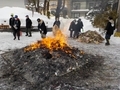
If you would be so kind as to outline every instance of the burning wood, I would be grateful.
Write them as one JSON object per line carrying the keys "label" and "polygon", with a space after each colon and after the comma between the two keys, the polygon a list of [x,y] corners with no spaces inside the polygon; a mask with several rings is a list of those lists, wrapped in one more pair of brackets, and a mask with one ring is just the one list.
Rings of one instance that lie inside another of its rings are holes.
{"label": "burning wood", "polygon": [[[52,30],[53,34],[55,37],[59,35],[63,35],[61,31],[58,27],[57,25],[54,25]],[[59,33],[59,34],[58,35],[58,33]]]}
{"label": "burning wood", "polygon": [[95,31],[90,31],[90,30],[84,33],[81,33],[79,36],[78,41],[86,43],[93,43],[97,44],[102,43],[102,42],[104,39],[102,36]]}
{"label": "burning wood", "polygon": [[64,51],[67,53],[71,53],[72,52],[68,50],[68,52],[66,48],[66,52],[65,49],[64,48],[68,47],[67,40],[65,36],[57,26],[54,26],[53,31],[54,29],[53,34],[54,32],[54,37],[49,37],[45,38],[40,41],[36,42],[37,43],[32,44],[24,49],[25,52],[28,51],[34,50],[38,48],[46,48],[52,51],[55,50],[59,50],[60,49]]}

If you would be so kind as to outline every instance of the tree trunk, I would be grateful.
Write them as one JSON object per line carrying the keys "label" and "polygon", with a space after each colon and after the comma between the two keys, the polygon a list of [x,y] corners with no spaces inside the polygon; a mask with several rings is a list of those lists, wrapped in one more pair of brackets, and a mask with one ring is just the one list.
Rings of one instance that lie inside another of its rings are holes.
{"label": "tree trunk", "polygon": [[39,12],[39,0],[37,0],[37,12]]}
{"label": "tree trunk", "polygon": [[50,16],[49,7],[49,0],[47,2],[47,15],[50,20]]}
{"label": "tree trunk", "polygon": [[120,32],[120,0],[119,0],[118,5],[118,23],[117,28],[117,32]]}
{"label": "tree trunk", "polygon": [[58,2],[56,10],[55,18],[58,18],[59,20],[60,14],[60,13],[63,9],[65,5],[65,0],[63,2],[63,7],[62,4],[62,0],[58,0]]}
{"label": "tree trunk", "polygon": [[44,0],[44,5],[43,10],[43,14],[46,15],[46,6],[47,0]]}
{"label": "tree trunk", "polygon": [[59,18],[60,16],[60,9],[62,4],[62,0],[58,0],[56,11],[55,18]]}

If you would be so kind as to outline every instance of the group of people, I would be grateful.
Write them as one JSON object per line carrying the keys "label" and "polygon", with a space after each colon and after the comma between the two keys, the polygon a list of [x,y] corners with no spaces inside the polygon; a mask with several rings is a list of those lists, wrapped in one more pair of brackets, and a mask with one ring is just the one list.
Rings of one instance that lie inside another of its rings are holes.
{"label": "group of people", "polygon": [[[70,35],[71,38],[78,38],[80,33],[81,33],[81,29],[83,29],[83,23],[80,18],[75,18],[71,23],[69,27]],[[107,46],[110,45],[110,41],[109,41],[111,37],[111,35],[113,35],[115,28],[115,23],[113,19],[113,17],[108,17],[108,21],[104,30],[106,31],[105,36],[106,41],[105,45]]]}
{"label": "group of people", "polygon": [[81,18],[75,18],[71,23],[69,27],[70,35],[71,38],[78,38],[81,31],[82,28],[83,30],[83,21],[82,23]]}
{"label": "group of people", "polygon": [[[81,18],[75,18],[70,24],[69,29],[70,33],[70,37],[73,38],[78,38],[80,33],[81,33],[81,31],[83,28],[83,21],[82,23]],[[15,40],[17,36],[18,40],[20,40],[20,32],[21,22],[17,15],[13,16],[15,15],[11,14],[11,18],[9,20],[9,24],[11,27],[13,31],[14,40]],[[108,23],[107,23],[105,28],[106,32],[105,37],[106,41],[105,45],[110,45],[110,42],[109,42],[111,35],[113,35],[115,28],[115,23],[112,17],[109,17],[108,19]],[[39,18],[37,19],[38,25],[38,29],[40,32],[42,38],[45,38],[47,33],[47,29],[45,24],[44,21]],[[32,20],[28,17],[30,16],[26,15],[26,35],[24,36],[32,37],[31,29],[32,25]],[[58,18],[57,17],[54,23],[53,24],[53,28],[55,25],[59,28],[60,28],[60,24],[61,24]]]}
{"label": "group of people", "polygon": [[11,18],[9,20],[9,24],[11,27],[13,31],[14,40],[15,40],[17,35],[18,39],[19,41],[20,39],[20,30],[21,22],[17,15],[16,14],[14,18],[13,14],[11,14]]}
{"label": "group of people", "polygon": [[[10,25],[13,32],[14,39],[12,40],[15,40],[17,36],[18,40],[20,40],[20,34],[21,26],[21,22],[19,18],[18,19],[18,15],[15,15],[15,17],[12,13],[11,16],[11,18],[9,20],[9,25]],[[38,25],[38,29],[40,32],[42,38],[45,38],[47,33],[47,29],[45,24],[44,21],[39,18],[37,19]],[[26,17],[26,35],[24,36],[32,37],[31,29],[32,27],[32,21],[29,17],[29,15],[24,16]]]}

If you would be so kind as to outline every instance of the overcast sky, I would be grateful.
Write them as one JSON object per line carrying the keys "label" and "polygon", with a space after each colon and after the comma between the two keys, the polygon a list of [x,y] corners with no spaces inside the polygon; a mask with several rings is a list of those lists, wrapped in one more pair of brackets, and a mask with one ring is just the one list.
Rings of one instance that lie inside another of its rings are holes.
{"label": "overcast sky", "polygon": [[7,6],[14,7],[24,7],[24,0],[0,0],[0,8],[3,7]]}

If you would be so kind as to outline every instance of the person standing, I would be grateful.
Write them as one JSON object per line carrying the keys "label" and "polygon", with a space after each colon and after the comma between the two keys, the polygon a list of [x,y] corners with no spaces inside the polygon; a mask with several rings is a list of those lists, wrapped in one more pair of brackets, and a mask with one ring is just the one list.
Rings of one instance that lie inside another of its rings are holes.
{"label": "person standing", "polygon": [[42,38],[46,38],[47,30],[46,26],[44,22],[44,21],[39,18],[37,19],[38,25],[38,29],[40,32]]}
{"label": "person standing", "polygon": [[70,24],[69,28],[70,34],[70,38],[73,38],[74,28],[75,30],[74,26],[75,28],[75,20],[73,20]]}
{"label": "person standing", "polygon": [[79,34],[81,30],[81,26],[79,21],[77,17],[75,20],[74,30],[74,34],[73,37],[76,38],[80,37],[79,36]]}
{"label": "person standing", "polygon": [[17,36],[19,41],[20,39],[20,30],[21,22],[17,15],[15,15],[15,19],[13,27],[14,27],[13,36],[14,34],[14,41],[16,38],[16,34]]}
{"label": "person standing", "polygon": [[80,33],[82,28],[83,30],[83,23],[80,17],[78,20],[78,22],[80,26]]}
{"label": "person standing", "polygon": [[15,19],[13,15],[14,14],[11,14],[11,18],[9,20],[9,24],[12,30],[13,31],[14,31],[14,27],[13,27]]}
{"label": "person standing", "polygon": [[24,36],[32,37],[31,29],[32,25],[32,22],[28,15],[26,15],[26,35]]}
{"label": "person standing", "polygon": [[110,45],[110,42],[109,41],[111,37],[111,35],[113,35],[115,28],[115,23],[112,17],[107,18],[109,19],[105,28],[106,32],[105,37],[106,41],[105,45]]}

